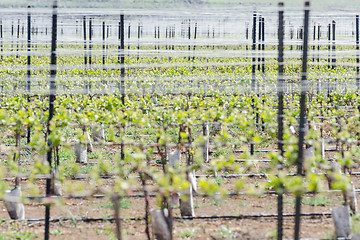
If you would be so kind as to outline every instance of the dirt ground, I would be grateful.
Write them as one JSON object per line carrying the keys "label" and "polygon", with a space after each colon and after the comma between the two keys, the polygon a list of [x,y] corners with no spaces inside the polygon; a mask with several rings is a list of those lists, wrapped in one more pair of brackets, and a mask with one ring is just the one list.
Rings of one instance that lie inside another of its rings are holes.
{"label": "dirt ground", "polygon": [[[62,205],[52,205],[51,210],[51,219],[69,219],[64,221],[52,222],[50,226],[51,239],[96,239],[116,239],[114,234],[115,224],[109,221],[99,221],[85,222],[75,220],[81,218],[112,218],[114,210],[110,201],[106,198],[98,199],[69,199]],[[174,220],[174,226],[173,233],[174,239],[276,239],[277,220],[274,216],[265,218],[229,219]],[[266,214],[277,214],[277,196],[268,194],[260,196],[251,196],[245,195],[231,197],[221,200],[216,200],[212,198],[198,196],[194,198],[195,216],[204,216]],[[0,227],[0,239],[43,239],[44,233],[44,221],[10,222],[8,214],[2,202],[0,202]],[[301,218],[301,238],[322,239],[331,239],[334,235],[334,225],[331,217],[323,215],[312,217],[305,216]],[[334,208],[342,205],[342,195],[339,193],[333,194],[309,195],[304,196],[304,201],[302,205],[302,213],[329,213]],[[145,211],[145,203],[144,198],[123,199],[120,205],[120,218],[144,217]],[[121,222],[123,239],[147,239],[145,232],[145,221],[126,220]],[[26,212],[26,219],[44,219],[45,211],[44,205],[28,202],[25,206]],[[288,239],[293,239],[294,217],[284,217],[284,236]],[[295,214],[295,199],[289,195],[284,195],[284,214]],[[232,189],[236,179],[222,179],[222,186],[228,189]],[[37,182],[43,195],[45,192],[45,181],[41,180]],[[267,181],[263,178],[248,178],[249,183]],[[150,209],[157,208],[156,198],[150,198]],[[356,189],[360,189],[359,178],[354,175],[353,180]],[[113,180],[108,179],[102,181],[104,187],[113,185]],[[173,212],[176,217],[180,216],[179,206],[175,206]],[[258,163],[260,169],[269,163]]]}
{"label": "dirt ground", "polygon": [[[50,229],[51,239],[115,239],[114,230],[115,224],[108,221],[88,222],[76,221],[77,218],[113,218],[113,210],[111,202],[107,198],[86,200],[70,199],[63,205],[51,207],[51,218],[66,218],[71,220],[51,223]],[[276,218],[254,218],[252,219],[217,219],[195,220],[174,220],[174,233],[175,239],[271,239],[275,237],[277,224]],[[216,200],[198,196],[194,198],[195,212],[197,216],[236,215],[263,214],[277,214],[277,195],[264,195],[260,196],[236,196],[221,200]],[[325,216],[302,217],[301,234],[302,238],[324,239],[333,237],[334,229],[331,217]],[[302,204],[302,213],[318,213],[331,212],[332,208],[341,206],[343,197],[339,194],[324,194],[316,196],[307,195],[303,198],[309,200]],[[18,222],[10,223],[6,221],[0,224],[0,231],[10,233],[14,231],[21,232],[30,232],[33,238],[19,238],[23,239],[42,239],[44,232],[44,222]],[[144,217],[145,202],[143,198],[122,199],[120,212],[121,218]],[[146,239],[144,221],[127,221],[122,221],[123,234],[125,239]],[[27,219],[44,219],[45,206],[34,203],[25,204]],[[291,239],[293,235],[293,229],[294,217],[284,217],[284,231],[285,237]],[[295,206],[293,197],[284,195],[284,213],[293,214]],[[9,220],[8,212],[1,201],[0,206],[0,219]],[[224,186],[231,185],[234,179],[227,179],[223,181]],[[150,198],[151,208],[156,208],[156,198]],[[179,206],[174,207],[174,216],[180,216]],[[320,199],[319,206],[315,204],[316,199]],[[111,184],[111,180],[106,180],[107,184]]]}

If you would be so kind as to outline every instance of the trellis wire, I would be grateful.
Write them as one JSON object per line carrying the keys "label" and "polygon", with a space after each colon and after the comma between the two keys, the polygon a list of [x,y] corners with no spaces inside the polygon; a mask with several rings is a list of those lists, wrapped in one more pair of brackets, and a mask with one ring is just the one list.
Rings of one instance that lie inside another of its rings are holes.
{"label": "trellis wire", "polygon": [[[307,29],[306,25],[308,24],[305,24],[304,32],[305,37],[304,38],[304,48],[303,46],[304,54],[306,56],[305,52],[307,51],[306,43],[305,39],[307,38]],[[123,59],[121,59],[122,63],[121,64],[123,65],[117,65],[117,67],[121,66],[121,82],[122,86],[124,84],[123,75],[123,69],[124,69],[126,65],[124,65]],[[125,87],[121,87],[121,91],[122,99],[125,94],[124,90],[125,88]],[[263,59],[262,61],[258,61],[258,63],[255,63],[255,60],[252,64],[253,69],[255,65],[261,62],[264,63]],[[305,125],[303,125],[300,120],[300,133],[301,135],[302,127]],[[332,60],[335,64],[336,59],[338,59],[338,56],[334,57],[336,58],[332,58]],[[307,77],[303,75],[301,76],[302,80],[302,84],[305,81],[304,77]],[[298,157],[299,161],[301,161],[302,157],[300,152]],[[335,36],[334,31],[336,30],[333,30],[333,41],[335,41]],[[125,52],[124,51],[120,51],[122,57],[123,57]],[[304,64],[305,66],[305,71],[306,69],[306,63],[303,62],[303,72],[304,70]],[[52,101],[50,96],[50,105],[49,109],[51,109],[51,102],[54,102]],[[123,40],[122,38],[121,48],[124,49],[123,45]],[[357,75],[358,73],[358,65],[353,64],[355,65],[352,66],[356,66],[357,70]],[[307,89],[301,88],[301,92],[306,91],[306,90]],[[92,51],[94,50],[90,51],[91,48],[89,47],[89,53],[95,53]],[[257,150],[259,152],[264,152],[267,150]],[[121,31],[123,32],[121,35],[123,38],[124,34],[124,30]],[[253,75],[251,80],[255,81],[255,79]],[[304,115],[301,115],[300,119],[303,119]],[[295,238],[298,238],[297,235],[296,231],[295,234]],[[279,143],[280,145],[282,141],[279,138]],[[52,74],[53,77],[56,73],[57,72],[53,72],[51,72],[55,74]],[[335,25],[333,23],[333,29],[335,29]],[[56,54],[55,53],[55,51],[52,51],[52,54]],[[303,60],[304,62],[304,58],[306,62],[306,58],[304,56]],[[46,236],[46,230],[45,233],[45,239],[47,239]],[[256,24],[254,24],[254,28],[256,28]],[[256,152],[256,149],[255,152],[253,149],[252,153]],[[305,12],[309,10],[307,9],[305,9]],[[279,151],[281,151],[281,149],[279,146]],[[123,20],[119,21],[123,23]],[[50,90],[52,90],[52,87],[50,87]],[[299,143],[299,145],[302,145],[302,143]],[[289,216],[285,214],[284,214],[284,216]],[[301,213],[299,216],[303,216]],[[124,101],[122,100],[123,105],[124,103]],[[255,34],[255,39],[256,37],[256,32]],[[157,49],[159,45],[158,43],[157,47]],[[52,69],[51,71],[56,71]],[[282,114],[281,114],[278,116],[282,116]],[[51,157],[50,160],[49,162],[51,162]],[[56,66],[54,65],[53,65],[51,66]],[[254,89],[253,89],[254,91],[256,90]],[[50,116],[49,119],[51,119]],[[303,147],[299,148],[302,149],[302,148]],[[297,214],[296,214],[297,216],[299,215]],[[220,216],[219,216],[217,217],[222,217]],[[44,219],[49,219],[47,218],[46,218]],[[159,38],[159,33],[158,36]],[[256,39],[255,42],[256,44]],[[333,49],[335,50],[334,47]],[[86,50],[85,53],[86,55]],[[358,30],[356,31],[358,32]],[[358,35],[358,33],[356,34]],[[335,46],[334,44],[333,46]],[[29,54],[28,56],[30,56]],[[51,55],[53,56],[55,55]],[[331,56],[333,56],[332,54]],[[357,79],[356,81],[358,81]],[[121,144],[123,144],[122,142]],[[269,149],[268,151],[270,151]],[[301,152],[301,150],[299,151]],[[234,152],[236,152],[235,150]],[[278,214],[277,216],[279,216]],[[306,17],[305,18],[306,20]],[[255,20],[256,22],[256,19]],[[123,26],[122,27],[123,29]],[[55,28],[56,30],[56,27]],[[54,33],[54,30],[53,31]],[[91,33],[91,30],[90,31]],[[255,33],[255,30],[254,31]],[[357,41],[358,43],[358,40]],[[280,64],[280,61],[279,62]],[[49,157],[49,154],[48,155]],[[47,193],[48,195],[48,192]]]}

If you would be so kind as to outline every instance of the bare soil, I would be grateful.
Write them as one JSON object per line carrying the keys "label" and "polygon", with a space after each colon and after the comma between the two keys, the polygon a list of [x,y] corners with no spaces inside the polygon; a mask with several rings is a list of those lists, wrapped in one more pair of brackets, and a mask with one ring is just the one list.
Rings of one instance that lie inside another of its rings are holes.
{"label": "bare soil", "polygon": [[[50,227],[51,239],[97,239],[115,239],[114,231],[115,223],[108,221],[95,221],[89,222],[75,221],[80,218],[113,218],[113,206],[107,198],[85,200],[73,199],[66,200],[63,205],[52,205],[51,210],[51,219],[65,219],[59,222],[51,223]],[[276,239],[277,220],[274,216],[270,218],[228,219],[174,220],[173,239]],[[236,196],[221,200],[216,200],[211,198],[199,197],[194,198],[196,216],[211,216],[232,215],[237,216],[255,214],[277,214],[277,195],[263,195],[261,196]],[[323,216],[301,218],[301,238],[325,239],[334,236],[334,227],[331,217]],[[6,220],[0,223],[0,232],[4,233],[21,232],[31,232],[33,238],[18,238],[21,239],[42,239],[44,234],[44,221],[24,222],[19,221],[13,222],[9,221],[9,216],[2,202],[0,202],[0,218]],[[336,194],[324,194],[319,196],[307,195],[303,199],[313,199],[320,197],[328,200],[318,205],[313,206],[308,203],[302,203],[302,213],[326,213],[343,204],[341,192]],[[121,218],[145,217],[145,205],[144,198],[123,199],[120,212]],[[145,232],[145,220],[135,221],[126,220],[121,222],[124,239],[147,239]],[[33,203],[26,203],[26,219],[44,219],[45,211],[44,205]],[[294,217],[284,217],[284,236],[289,239],[293,238]],[[294,198],[289,195],[284,195],[284,214],[291,214],[295,212]],[[222,187],[230,190],[234,188],[234,182],[238,179],[222,179]],[[266,167],[269,163],[256,163],[252,169],[260,173],[262,168]],[[247,178],[248,183],[265,182],[266,178]],[[41,193],[45,194],[45,181],[41,180],[36,182],[40,187]],[[114,180],[104,179],[102,183],[104,188],[112,185]],[[150,198],[151,209],[157,208],[156,198]],[[360,188],[359,177],[354,176],[353,181],[356,188]],[[179,208],[175,205],[174,216],[180,216]],[[79,181],[85,184],[85,179]],[[26,181],[23,186],[26,190]],[[118,151],[115,147],[112,151]],[[330,158],[332,154],[325,156]],[[258,160],[264,156],[258,156]],[[137,187],[141,187],[139,181]]]}
{"label": "bare soil", "polygon": [[[217,219],[195,220],[174,220],[174,239],[270,239],[275,237],[277,224],[276,218],[255,218],[251,219]],[[196,216],[236,215],[265,214],[277,214],[277,195],[264,195],[262,196],[236,196],[221,200],[202,197],[195,197],[194,201]],[[74,221],[69,220],[50,224],[51,239],[112,239],[114,236],[113,232],[115,224],[107,221],[89,222]],[[82,218],[113,218],[113,206],[107,198],[86,200],[70,199],[60,206],[51,206],[51,218],[73,219]],[[333,235],[334,229],[332,219],[326,216],[318,217],[302,217],[301,238],[311,238],[324,239]],[[302,213],[319,213],[330,212],[334,208],[342,205],[342,196],[338,194],[327,194],[318,196],[308,195],[303,198],[312,199],[319,197],[327,199],[323,205],[313,206],[306,204],[302,204]],[[36,234],[40,240],[44,233],[44,222],[17,222],[11,223],[6,221],[0,224],[0,232],[26,231]],[[132,198],[122,200],[120,214],[122,218],[144,217],[145,202],[143,198]],[[146,239],[144,221],[128,221],[122,221],[122,228],[125,239]],[[42,204],[30,203],[26,205],[26,219],[44,219],[45,208]],[[291,239],[293,235],[293,217],[284,217],[284,231],[285,237]],[[284,213],[294,213],[294,198],[286,195],[284,199]],[[7,220],[10,219],[1,201],[0,206],[0,218]],[[225,179],[223,183],[224,187],[231,185],[234,179]],[[150,198],[151,208],[157,208],[156,198]],[[180,216],[179,208],[175,205],[174,216]],[[111,180],[106,180],[106,184],[111,184]]]}

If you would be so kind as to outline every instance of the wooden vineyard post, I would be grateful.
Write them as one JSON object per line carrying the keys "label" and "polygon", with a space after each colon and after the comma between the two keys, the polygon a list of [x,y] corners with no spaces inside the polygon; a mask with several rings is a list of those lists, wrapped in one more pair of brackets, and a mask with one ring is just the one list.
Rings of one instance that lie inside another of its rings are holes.
{"label": "wooden vineyard post", "polygon": [[121,63],[121,71],[120,75],[121,79],[121,100],[123,105],[125,105],[125,85],[124,81],[125,75],[125,69],[124,65],[125,61],[124,50],[124,16],[122,13],[120,16],[120,47],[121,55],[120,53]]}
{"label": "wooden vineyard post", "polygon": [[[262,42],[261,47],[262,53],[261,66],[261,70],[263,78],[264,80],[266,76],[265,73],[265,59],[264,55],[265,51],[265,19],[266,18],[262,17],[262,26],[261,30],[262,32],[261,36],[262,36],[261,40]],[[265,122],[263,117],[262,119],[262,130],[264,133],[265,129]],[[265,106],[265,97],[263,97],[262,102]],[[263,91],[266,92],[266,87],[264,84],[263,89]]]}
{"label": "wooden vineyard post", "polygon": [[[264,55],[265,47],[265,19],[263,16],[262,21],[262,35],[261,33],[262,39],[261,38],[262,42],[262,47],[261,45],[262,49],[261,49],[263,52]],[[263,54],[262,61],[262,73],[265,74],[265,59]]]}
{"label": "wooden vineyard post", "polygon": [[[315,47],[316,33],[316,23],[314,23],[313,30],[313,40],[312,38],[313,42],[312,45],[313,43],[312,50],[315,51]],[[315,62],[315,56],[313,56],[312,61],[313,62]]]}
{"label": "wooden vineyard post", "polygon": [[[319,56],[320,48],[320,24],[318,24],[317,27],[315,25],[315,30],[317,30],[317,34],[315,33],[313,34],[317,35],[317,58],[316,60],[319,64],[320,60]],[[317,94],[319,94],[321,89],[321,82],[320,78],[317,82]],[[313,48],[315,51],[315,44],[314,42],[314,48]],[[315,60],[316,59],[312,60],[315,61]],[[315,37],[314,40],[315,42]]]}
{"label": "wooden vineyard post", "polygon": [[[255,94],[256,74],[256,59],[255,55],[256,45],[256,13],[254,13],[253,16],[253,20],[252,39],[252,75],[251,90],[252,94]],[[251,142],[250,145],[250,154],[253,155],[254,155],[254,143]],[[253,96],[252,103],[252,107],[255,114],[257,111],[255,105],[255,99]]]}
{"label": "wooden vineyard post", "polygon": [[[89,21],[89,45],[88,43],[89,47],[89,54],[88,61],[90,70],[91,69],[92,61],[92,52],[91,54],[92,48],[92,37],[93,33],[92,28],[92,18],[90,18]],[[88,80],[87,93],[90,93],[91,88],[91,84],[90,77]]]}
{"label": "wooden vineyard post", "polygon": [[317,48],[318,52],[317,57],[317,62],[320,62],[320,52],[319,54],[320,50],[320,45],[321,29],[321,25],[319,24],[317,28],[317,38],[318,44]]}
{"label": "wooden vineyard post", "polygon": [[190,61],[190,53],[191,47],[190,43],[191,37],[191,23],[189,18],[188,31],[188,41],[189,39],[188,52],[189,52],[188,61]]}
{"label": "wooden vineyard post", "polygon": [[[120,53],[121,63],[120,61],[121,66],[121,70],[120,74],[121,82],[120,88],[121,96],[121,101],[124,108],[125,104],[125,85],[124,81],[125,75],[125,68],[124,64],[125,64],[124,45],[124,14],[121,14],[120,17],[120,24],[119,22],[120,28],[119,26],[120,33],[119,31],[120,37],[120,46],[121,55]],[[121,160],[123,160],[125,159],[124,150],[124,144],[125,143],[121,142]],[[127,126],[123,126],[125,133],[125,127]]]}
{"label": "wooden vineyard post", "polygon": [[[330,44],[331,38],[331,24],[328,24],[328,68],[330,68],[330,60],[331,62],[330,56],[330,52],[331,48]],[[331,103],[330,88],[330,82],[328,79],[327,89],[327,93],[328,101],[330,101]]]}
{"label": "wooden vineyard post", "polygon": [[[120,42],[119,47],[120,54],[119,55],[121,67],[120,65],[120,76],[121,80],[120,85],[121,101],[124,108],[125,105],[125,85],[124,81],[125,75],[125,69],[124,65],[125,61],[124,48],[125,50],[124,43],[125,34],[124,27],[124,14],[121,14],[120,17],[119,28],[118,37]],[[115,213],[116,228],[117,238],[119,240],[122,240],[121,229],[120,211],[119,204],[119,198],[118,196],[114,196],[113,201]],[[124,144],[122,139],[121,141],[121,160],[125,160],[124,148]],[[123,126],[124,130],[125,133],[125,126]]]}
{"label": "wooden vineyard post", "polygon": [[332,69],[334,69],[336,65],[336,47],[335,42],[336,38],[335,31],[336,27],[336,23],[333,19],[332,24]]}
{"label": "wooden vineyard post", "polygon": [[[158,26],[157,29],[157,38],[160,39],[160,26]],[[159,44],[157,48],[159,50],[160,49],[160,45]],[[160,44],[159,41],[157,42]]]}
{"label": "wooden vineyard post", "polygon": [[[121,14],[120,16],[119,29],[118,36],[120,43],[119,47],[120,55],[119,55],[121,67],[120,68],[120,73],[121,83],[120,85],[121,101],[124,108],[125,102],[125,86],[124,82],[125,74],[125,69],[124,65],[125,61],[124,50],[124,40],[125,36],[124,31],[124,14]],[[118,202],[119,200],[117,195],[114,199],[115,199],[114,206],[116,223],[116,227],[117,239],[120,240],[122,239],[121,230],[121,222],[119,216],[119,211],[120,213]],[[122,139],[121,141],[121,160],[125,160],[124,148],[124,144]],[[125,126],[123,126],[124,128],[125,130]]]}
{"label": "wooden vineyard post", "polygon": [[2,19],[0,19],[0,35],[1,41],[0,45],[1,49],[1,60],[3,58],[2,53],[4,51],[3,46],[3,38],[2,23]]}
{"label": "wooden vineyard post", "polygon": [[181,23],[180,30],[180,37],[184,38],[185,35],[183,34],[185,34],[184,31],[185,22],[184,19]]}
{"label": "wooden vineyard post", "polygon": [[[194,34],[194,40],[198,39],[197,38],[197,33],[198,29],[197,31],[198,26],[197,28],[197,22],[195,23]],[[196,47],[196,43],[194,43],[193,50],[193,54],[194,54],[192,59],[193,59],[194,62],[195,58],[195,53]]]}
{"label": "wooden vineyard post", "polygon": [[[258,41],[259,39],[258,46],[258,50],[261,50],[262,48],[262,28],[263,24],[262,23],[263,19],[261,15],[259,15],[259,19],[258,26],[259,27],[258,34]],[[261,58],[259,54],[258,59],[258,71],[261,71]]]}
{"label": "wooden vineyard post", "polygon": [[130,44],[131,30],[131,26],[129,22],[128,29],[128,50],[130,50]]}
{"label": "wooden vineyard post", "polygon": [[330,60],[331,62],[330,57],[330,53],[331,47],[330,43],[331,39],[331,24],[328,24],[328,53],[329,51],[328,56],[328,68],[330,68]]}
{"label": "wooden vineyard post", "polygon": [[[175,38],[175,24],[172,30],[172,33],[171,38]],[[174,41],[172,45],[172,50],[174,50]]]}
{"label": "wooden vineyard post", "polygon": [[[166,50],[171,50],[171,46],[170,44],[172,40],[171,41],[172,35],[172,26],[169,26],[167,29],[167,37],[166,46]],[[169,55],[168,61],[170,62],[172,61],[172,57],[170,56]]]}
{"label": "wooden vineyard post", "polygon": [[[110,25],[107,25],[106,28],[106,38],[108,39],[110,35]],[[108,45],[107,48],[108,50]]]}
{"label": "wooden vineyard post", "polygon": [[[283,144],[283,120],[284,116],[283,115],[284,99],[283,95],[284,91],[283,66],[284,36],[284,4],[279,2],[279,11],[278,38],[279,42],[278,55],[278,117],[278,149],[282,157],[284,155]],[[283,196],[282,192],[278,192],[277,207],[278,218],[277,229],[277,236],[278,240],[282,240],[283,236]],[[282,164],[279,165],[280,171],[282,167]]]}
{"label": "wooden vineyard post", "polygon": [[293,43],[292,45],[293,41],[292,41],[294,37],[294,30],[292,26],[291,25],[290,32],[290,41],[291,39],[290,51],[294,50],[293,49]]}
{"label": "wooden vineyard post", "polygon": [[3,59],[3,53],[2,55],[3,49],[3,29],[2,18],[0,21],[0,37],[1,41],[0,45],[1,49],[1,59]]}
{"label": "wooden vineyard post", "polygon": [[[214,40],[215,38],[215,28],[213,27],[212,32],[212,36]],[[214,51],[215,47],[215,44],[212,44],[212,48]]]}
{"label": "wooden vineyard post", "polygon": [[118,49],[118,63],[120,63],[121,53],[120,55],[121,47],[121,19],[118,23],[118,42],[119,40]]}
{"label": "wooden vineyard post", "polygon": [[359,91],[360,84],[359,69],[360,71],[359,62],[360,64],[359,55],[359,23],[359,15],[356,15],[356,65],[356,79],[357,91]]}
{"label": "wooden vineyard post", "polygon": [[141,28],[140,30],[141,27],[139,22],[137,29],[137,37],[138,41],[137,48],[137,60],[139,60],[139,53],[140,45],[139,40],[140,42],[140,38],[141,30],[140,32]]}
{"label": "wooden vineyard post", "polygon": [[[307,79],[307,66],[308,44],[309,21],[310,3],[305,1],[304,29],[303,43],[302,70],[300,89],[301,94],[300,97],[300,118],[299,135],[298,146],[297,169],[297,175],[301,176],[303,171],[304,148],[305,126],[306,97],[307,89],[306,91],[307,83],[306,85]],[[300,226],[301,204],[301,195],[296,195],[295,218],[295,224],[294,239],[297,240],[300,238]]]}
{"label": "wooden vineyard post", "polygon": [[255,89],[255,80],[256,82],[255,76],[256,78],[255,74],[256,68],[255,64],[256,60],[255,56],[256,44],[256,13],[254,13],[253,16],[253,21],[252,38],[252,57],[253,55],[252,62],[252,76],[251,89],[254,93]]}
{"label": "wooden vineyard post", "polygon": [[154,35],[155,43],[154,48],[156,51],[157,47],[156,43],[157,35],[157,30],[155,25],[154,27]]}
{"label": "wooden vineyard post", "polygon": [[[210,26],[208,24],[207,33],[207,38],[210,38]],[[207,48],[209,47],[208,45]]]}
{"label": "wooden vineyard post", "polygon": [[86,29],[86,16],[84,16],[83,19],[83,31],[84,47],[84,64],[86,68],[87,62],[87,50],[86,37],[87,39],[86,32],[87,32]]}
{"label": "wooden vineyard post", "polygon": [[203,124],[203,135],[205,139],[204,138],[204,143],[202,147],[203,158],[205,163],[208,163],[209,161],[209,125],[207,124]]}
{"label": "wooden vineyard post", "polygon": [[[30,103],[30,99],[31,83],[31,68],[30,70],[31,64],[31,57],[30,53],[31,49],[31,19],[30,6],[28,6],[28,10],[27,21],[27,49],[28,53],[27,60],[27,90],[28,94],[27,98],[27,102]],[[28,126],[27,131],[27,144],[31,143],[30,142],[31,133],[30,132],[30,126]]]}
{"label": "wooden vineyard post", "polygon": [[16,43],[17,41],[17,46],[16,53],[17,51],[16,58],[19,58],[19,53],[18,55],[19,49],[19,45],[20,31],[20,19],[18,19],[17,28],[17,38]]}
{"label": "wooden vineyard post", "polygon": [[106,68],[105,67],[105,62],[106,58],[105,51],[106,48],[105,43],[105,30],[106,28],[105,21],[103,21],[102,26],[102,34],[103,46],[102,45],[103,54],[102,60],[103,68],[104,72]]}
{"label": "wooden vineyard post", "polygon": [[[50,123],[54,115],[54,104],[56,97],[56,87],[55,83],[56,71],[56,65],[57,59],[56,52],[57,30],[57,0],[54,0],[53,4],[52,25],[52,34],[51,53],[50,76],[50,84],[49,107],[49,113],[47,125],[47,136],[50,136],[51,131],[50,128]],[[48,203],[45,207],[45,228],[44,239],[47,240],[49,239],[50,219],[50,206]],[[47,153],[47,160],[50,167],[52,166],[52,151],[53,145],[48,138],[48,145],[49,149]],[[48,197],[51,193],[51,179],[47,177],[46,182],[46,196]]]}
{"label": "wooden vineyard post", "polygon": [[160,45],[157,45],[160,43],[156,40],[157,39],[161,38],[160,37],[160,27],[159,26],[155,26],[156,37],[154,38],[156,38],[155,40],[156,49],[159,50]]}
{"label": "wooden vineyard post", "polygon": [[[1,47],[0,54],[0,58],[2,61],[3,57],[3,28],[2,19],[0,19],[0,49]],[[3,90],[4,86],[2,83],[1,88],[1,93]]]}
{"label": "wooden vineyard post", "polygon": [[165,50],[168,50],[168,27],[166,27],[165,30],[165,40],[166,38]]}
{"label": "wooden vineyard post", "polygon": [[13,53],[13,43],[14,29],[14,24],[12,20],[11,27],[11,50]]}
{"label": "wooden vineyard post", "polygon": [[248,51],[248,47],[249,43],[248,45],[249,35],[249,24],[247,21],[245,24],[245,36],[246,42],[245,47],[246,45],[245,50]]}

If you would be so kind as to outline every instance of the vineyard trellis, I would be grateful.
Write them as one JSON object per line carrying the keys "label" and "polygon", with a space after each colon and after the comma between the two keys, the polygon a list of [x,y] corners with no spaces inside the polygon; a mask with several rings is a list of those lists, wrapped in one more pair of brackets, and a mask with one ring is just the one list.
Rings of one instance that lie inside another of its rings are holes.
{"label": "vineyard trellis", "polygon": [[[58,26],[58,8],[55,0],[52,15],[50,58],[48,56],[48,26],[36,25],[33,19],[48,20],[47,12],[38,12],[33,8],[26,9],[27,29],[23,26],[22,35],[27,33],[26,40],[20,39],[21,26],[18,14],[0,21],[1,75],[1,97],[0,122],[2,134],[0,149],[4,171],[0,173],[0,194],[5,204],[17,206],[31,202],[45,205],[45,219],[20,219],[15,221],[44,222],[44,239],[50,239],[50,223],[75,220],[69,218],[51,218],[50,210],[58,203],[72,199],[111,199],[115,217],[92,218],[82,217],[75,219],[84,222],[107,221],[115,222],[116,239],[123,239],[121,221],[144,221],[146,238],[174,239],[174,220],[277,218],[277,239],[283,239],[284,217],[294,217],[294,239],[300,239],[300,217],[335,217],[331,212],[301,212],[302,196],[310,194],[341,194],[355,215],[357,189],[351,179],[360,174],[354,170],[359,160],[359,100],[357,91],[359,86],[359,15],[351,14],[345,17],[355,19],[355,30],[352,34],[338,29],[347,19],[332,20],[327,29],[327,39],[321,40],[321,24],[310,20],[310,3],[305,3],[303,26],[286,25],[290,20],[284,16],[286,12],[283,4],[265,11],[244,12],[240,19],[252,19],[252,34],[249,40],[249,23],[245,23],[243,40],[237,39],[237,28],[221,26],[221,20],[210,29],[207,17],[177,16],[163,20],[158,15],[141,16],[141,12],[101,14],[95,11],[88,16],[76,11],[76,21],[66,13],[61,13],[62,22]],[[244,195],[277,195],[277,214],[203,215],[195,216],[193,199],[197,197],[218,199]],[[119,202],[126,198],[140,198],[144,200],[144,217],[121,217]],[[284,194],[295,196],[295,214],[284,212]],[[93,162],[88,162],[88,153],[112,148]],[[221,179],[236,179],[230,185],[230,191],[221,187]],[[26,182],[37,195],[27,191],[23,197],[20,186]],[[72,151],[77,155],[71,159],[60,159],[60,153]],[[150,197],[158,200],[157,209],[150,210]],[[46,181],[45,195],[41,195],[40,184],[41,179]],[[261,183],[251,184],[251,178],[266,179]],[[112,180],[110,189],[102,183],[103,179]],[[15,182],[15,188],[9,192],[7,182]],[[175,213],[175,202],[179,202],[180,216]],[[321,185],[324,180],[330,182],[327,191]],[[295,9],[295,19],[302,19],[302,15]],[[80,173],[83,167],[90,167],[89,173]],[[313,23],[313,42],[308,40]],[[158,22],[144,22],[158,16]],[[74,180],[86,180],[77,186]],[[290,40],[286,36],[286,29],[290,31]],[[297,40],[293,40],[295,27]],[[126,35],[129,42],[125,48]]]}

